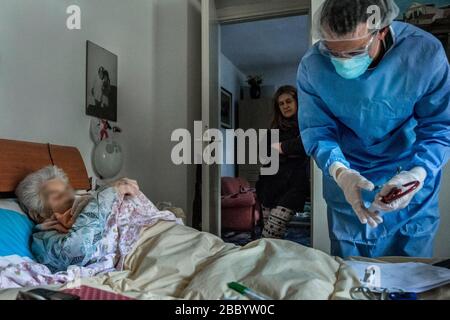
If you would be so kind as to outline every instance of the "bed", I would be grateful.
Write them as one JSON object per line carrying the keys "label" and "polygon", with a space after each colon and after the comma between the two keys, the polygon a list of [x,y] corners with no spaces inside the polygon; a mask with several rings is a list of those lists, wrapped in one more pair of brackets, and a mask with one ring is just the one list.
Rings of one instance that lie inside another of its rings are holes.
{"label": "bed", "polygon": [[[86,285],[122,294],[135,299],[230,299],[243,298],[226,287],[229,282],[237,281],[274,299],[310,299],[314,300],[343,299],[350,299],[350,289],[361,284],[356,275],[340,258],[332,257],[322,252],[287,241],[277,240],[259,240],[242,247],[224,243],[221,239],[210,234],[201,232],[173,222],[161,221],[155,225],[144,229],[132,250],[126,257],[122,270],[102,273],[93,277],[77,278],[65,283],[57,283],[48,287],[55,289],[70,288]],[[49,164],[56,164],[66,171],[73,185],[80,189],[89,189],[87,174],[79,152],[75,148],[0,140],[0,192],[10,194],[18,183],[26,174]],[[421,295],[424,298],[450,298],[450,286]],[[0,299],[14,299],[21,288],[0,290]]]}

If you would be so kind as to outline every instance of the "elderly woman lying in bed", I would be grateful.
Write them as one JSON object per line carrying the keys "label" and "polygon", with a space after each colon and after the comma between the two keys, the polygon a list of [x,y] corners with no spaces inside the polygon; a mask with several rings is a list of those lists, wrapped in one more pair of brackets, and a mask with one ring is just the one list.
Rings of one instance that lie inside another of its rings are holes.
{"label": "elderly woman lying in bed", "polygon": [[88,266],[93,264],[97,267],[101,265],[105,269],[111,269],[120,264],[136,242],[142,229],[153,225],[160,220],[182,222],[171,213],[166,211],[161,212],[139,191],[139,187],[136,181],[128,179],[122,179],[103,188],[91,194],[76,196],[64,172],[56,166],[49,166],[27,176],[19,185],[15,191],[20,203],[24,206],[32,220],[37,224],[34,231],[31,248],[36,260],[54,271],[66,270],[70,266]]}

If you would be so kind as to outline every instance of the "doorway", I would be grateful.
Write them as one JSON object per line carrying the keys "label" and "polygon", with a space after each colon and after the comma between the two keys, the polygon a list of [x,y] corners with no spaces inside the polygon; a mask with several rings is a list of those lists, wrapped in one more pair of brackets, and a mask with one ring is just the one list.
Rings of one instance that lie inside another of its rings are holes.
{"label": "doorway", "polygon": [[[221,129],[229,128],[238,129],[269,129],[273,115],[273,95],[279,87],[288,85],[296,87],[296,75],[300,59],[306,52],[309,46],[309,15],[295,15],[287,17],[266,19],[254,21],[220,25],[220,33],[221,51],[219,55],[219,72],[221,92],[221,110],[228,109],[231,102],[231,112],[221,113]],[[260,171],[258,166],[223,165],[221,170],[222,176],[240,176],[247,179],[253,187],[256,182]],[[249,78],[258,78],[261,82],[256,97],[252,97],[252,91],[249,83]],[[226,154],[233,150],[225,150]],[[231,117],[234,121],[228,121]],[[232,117],[227,116],[232,113]]]}
{"label": "doorway", "polygon": [[[219,27],[220,51],[219,50],[220,123],[224,138],[226,129],[258,130],[271,128],[274,118],[274,94],[280,87],[287,86],[296,87],[296,76],[299,62],[308,49],[310,44],[309,15],[293,13],[268,17],[221,23]],[[260,176],[261,164],[235,164],[224,164],[220,167],[221,181],[221,229],[222,237],[225,241],[243,245],[260,237],[267,218],[263,219],[261,190],[265,180]],[[306,198],[300,209],[295,209],[294,217],[288,225],[285,239],[307,246],[312,245],[311,232],[312,228],[310,187],[308,190],[302,190],[298,198]],[[235,150],[227,150],[231,145],[224,140],[224,159],[230,154],[235,154]],[[309,163],[306,162],[304,168],[308,173],[304,179],[310,184]],[[256,203],[249,202],[249,193],[260,194],[256,197]],[[236,198],[234,204],[230,196]]]}
{"label": "doorway", "polygon": [[[221,90],[219,82],[219,56],[221,52],[220,29],[222,25],[268,19],[302,15],[313,15],[323,0],[200,0],[202,9],[202,118],[204,130],[221,127],[221,119],[218,107],[221,103]],[[201,190],[201,222],[202,230],[221,236],[222,227],[221,198],[221,167],[203,165],[201,172],[202,179]],[[327,208],[322,195],[322,173],[315,164],[311,162],[312,187],[311,191],[312,205],[312,247],[329,253],[329,243],[327,219]],[[310,34],[310,45],[314,42]]]}

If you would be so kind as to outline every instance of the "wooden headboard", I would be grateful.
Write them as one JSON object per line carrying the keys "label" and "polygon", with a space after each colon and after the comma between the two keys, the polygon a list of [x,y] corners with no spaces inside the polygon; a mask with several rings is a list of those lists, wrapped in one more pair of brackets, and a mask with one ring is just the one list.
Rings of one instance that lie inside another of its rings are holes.
{"label": "wooden headboard", "polygon": [[55,165],[64,170],[68,177],[72,186],[78,190],[86,190],[90,189],[90,185],[86,168],[80,153],[77,148],[53,145],[0,139],[0,193],[9,193],[13,192],[22,179],[31,173],[49,165]]}

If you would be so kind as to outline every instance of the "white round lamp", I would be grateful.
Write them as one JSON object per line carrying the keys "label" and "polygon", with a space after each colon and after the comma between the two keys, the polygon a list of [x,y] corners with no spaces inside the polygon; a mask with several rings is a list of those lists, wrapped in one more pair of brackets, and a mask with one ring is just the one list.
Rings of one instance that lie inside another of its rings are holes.
{"label": "white round lamp", "polygon": [[123,154],[122,149],[118,142],[110,139],[106,139],[99,142],[96,146],[93,153],[93,162],[96,172],[100,175],[102,179],[108,179],[113,178],[119,174],[122,168],[123,164]]}

